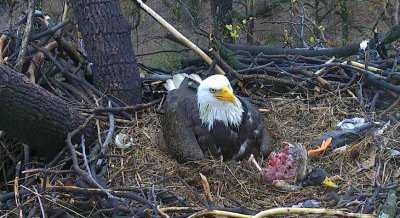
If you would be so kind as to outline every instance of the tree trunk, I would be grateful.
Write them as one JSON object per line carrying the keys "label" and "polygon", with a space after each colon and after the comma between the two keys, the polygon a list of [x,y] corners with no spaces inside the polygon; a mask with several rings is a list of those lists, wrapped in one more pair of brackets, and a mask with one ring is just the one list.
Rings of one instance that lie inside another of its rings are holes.
{"label": "tree trunk", "polygon": [[232,9],[232,0],[213,0],[211,1],[210,2],[211,10],[211,14],[213,21],[213,33],[216,37],[224,40],[225,41],[232,41],[232,39],[229,34],[228,30],[224,26],[232,23],[232,18],[230,14],[229,14]]}
{"label": "tree trunk", "polygon": [[141,83],[137,64],[131,40],[131,29],[130,25],[123,16],[118,0],[75,0],[70,2],[73,8],[78,24],[79,28],[82,33],[86,51],[87,51],[89,61],[93,62],[93,77],[95,86],[99,89],[127,104],[135,104],[141,102]]}
{"label": "tree trunk", "polygon": [[[68,132],[76,128],[84,122],[85,118],[81,115],[72,107],[68,103],[39,86],[34,84],[30,83],[28,78],[24,75],[13,70],[6,65],[0,64],[0,130],[4,130],[7,134],[18,139],[32,148],[37,151],[38,155],[50,158],[58,152],[65,144],[65,140]],[[90,134],[90,130],[86,133]]]}

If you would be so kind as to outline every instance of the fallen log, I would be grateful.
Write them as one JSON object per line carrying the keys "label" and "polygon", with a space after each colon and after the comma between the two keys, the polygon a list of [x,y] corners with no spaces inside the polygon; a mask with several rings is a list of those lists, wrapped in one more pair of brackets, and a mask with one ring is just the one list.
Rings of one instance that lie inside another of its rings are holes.
{"label": "fallen log", "polygon": [[[85,117],[78,112],[75,107],[64,100],[54,95],[38,85],[30,83],[28,78],[24,75],[17,72],[5,65],[0,64],[0,129],[4,131],[11,136],[18,139],[32,148],[37,151],[37,155],[49,158],[56,154],[65,144],[66,134],[76,128],[85,121]],[[88,136],[92,136],[90,128],[88,128],[84,134]]]}
{"label": "fallen log", "polygon": [[[265,55],[301,55],[309,57],[320,56],[326,56],[330,57],[334,56],[337,58],[341,57],[345,57],[355,55],[359,52],[360,48],[360,44],[359,42],[351,44],[345,46],[336,48],[318,49],[310,50],[312,49],[290,49],[280,48],[261,46],[252,46],[248,45],[227,43],[222,44],[232,51],[246,51],[253,55],[257,55],[261,53]],[[400,38],[400,26],[394,26],[390,32],[386,34],[386,37],[379,44],[369,43],[368,42],[369,46],[375,46],[381,47],[387,44],[394,42]],[[373,43],[374,39],[371,39],[369,41]]]}

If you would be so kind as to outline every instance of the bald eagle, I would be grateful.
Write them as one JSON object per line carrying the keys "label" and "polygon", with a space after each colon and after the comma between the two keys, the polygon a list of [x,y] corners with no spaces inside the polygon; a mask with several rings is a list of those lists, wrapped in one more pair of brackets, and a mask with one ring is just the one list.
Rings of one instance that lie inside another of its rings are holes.
{"label": "bald eagle", "polygon": [[184,162],[194,160],[200,160],[210,156],[218,157],[222,155],[224,160],[228,160],[232,159],[239,160],[249,157],[252,154],[257,156],[261,153],[267,154],[271,150],[270,139],[267,133],[262,116],[255,106],[250,101],[243,97],[235,96],[231,85],[228,79],[223,75],[213,75],[203,80],[197,74],[186,75],[178,74],[173,76],[173,80],[168,80],[164,85],[169,92],[164,102],[163,107],[164,114],[161,122],[164,140],[167,148],[174,158],[180,162]]}

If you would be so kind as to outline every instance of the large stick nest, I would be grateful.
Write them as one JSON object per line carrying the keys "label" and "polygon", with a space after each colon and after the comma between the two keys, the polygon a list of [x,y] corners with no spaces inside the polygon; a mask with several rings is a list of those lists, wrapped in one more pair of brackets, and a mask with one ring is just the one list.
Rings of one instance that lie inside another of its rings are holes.
{"label": "large stick nest", "polygon": [[[338,189],[329,189],[322,187],[307,187],[295,192],[283,191],[268,183],[249,161],[222,161],[218,157],[179,165],[165,147],[160,126],[159,103],[166,93],[161,83],[172,76],[169,71],[140,65],[144,71],[143,88],[144,104],[122,108],[115,105],[111,108],[101,108],[110,100],[83,78],[92,76],[82,49],[74,38],[76,28],[64,29],[69,34],[61,34],[59,30],[69,22],[65,21],[53,26],[39,25],[44,16],[40,14],[30,18],[32,22],[44,29],[34,29],[34,35],[41,42],[25,40],[24,46],[12,46],[25,38],[6,30],[0,39],[0,61],[28,76],[31,82],[38,84],[72,104],[83,102],[86,106],[77,110],[88,119],[86,124],[68,134],[65,149],[50,162],[31,155],[27,146],[5,134],[0,132],[0,161],[1,165],[0,208],[5,214],[13,216],[48,214],[54,216],[93,216],[186,217],[200,217],[199,211],[206,213],[215,210],[236,213],[231,217],[248,217],[266,209],[280,207],[318,207],[338,210],[322,212],[323,214],[358,213],[350,215],[360,217],[364,214],[373,214],[392,209],[399,214],[397,197],[391,198],[393,191],[398,190],[400,173],[399,156],[400,121],[399,104],[400,82],[396,55],[380,60],[373,60],[363,64],[375,67],[369,68],[359,63],[343,63],[347,60],[364,61],[353,57],[348,58],[338,57],[331,63],[324,64],[331,58],[326,56],[310,57],[295,54],[268,55],[229,51],[225,53],[223,45],[216,43],[214,50],[210,54],[234,81],[236,92],[241,95],[247,95],[265,116],[265,123],[278,148],[281,142],[302,143],[308,149],[316,148],[310,142],[325,133],[335,129],[338,122],[347,118],[362,117],[378,122],[391,122],[382,135],[374,135],[372,131],[338,151],[330,151],[310,158],[310,167],[321,166],[328,171],[333,181],[339,185]],[[81,136],[79,130],[84,128],[90,119],[94,122],[98,140],[92,143],[73,144],[70,139],[74,135]],[[195,58],[193,63],[176,72],[196,72],[204,77],[213,71]],[[121,148],[116,145],[115,138],[123,133],[131,142],[131,147]],[[27,12],[16,26],[23,26],[27,19]],[[22,62],[17,61],[22,50],[26,60]],[[207,178],[211,193],[207,189],[207,183],[201,178],[200,173]],[[133,118],[129,118],[120,111],[129,112]],[[110,142],[101,150],[106,137]],[[263,164],[264,160],[259,158],[258,163]],[[378,47],[384,47],[383,41]],[[321,69],[320,74],[313,74]],[[63,45],[69,49],[62,50]],[[396,37],[400,37],[399,30]]]}

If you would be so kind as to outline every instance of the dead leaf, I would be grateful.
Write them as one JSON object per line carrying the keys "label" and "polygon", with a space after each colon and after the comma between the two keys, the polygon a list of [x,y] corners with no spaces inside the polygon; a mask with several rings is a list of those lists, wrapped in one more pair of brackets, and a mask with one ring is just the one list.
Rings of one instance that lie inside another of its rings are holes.
{"label": "dead leaf", "polygon": [[369,159],[368,159],[361,164],[361,167],[364,169],[369,169],[375,165],[377,151],[377,147],[373,146],[375,147],[372,147],[369,153]]}
{"label": "dead leaf", "polygon": [[321,147],[315,148],[317,149],[308,150],[308,155],[314,155],[322,153],[324,153],[332,143],[332,137],[325,139],[320,146]]}

